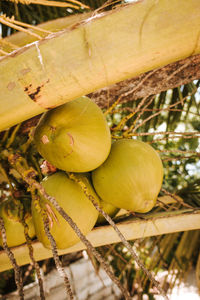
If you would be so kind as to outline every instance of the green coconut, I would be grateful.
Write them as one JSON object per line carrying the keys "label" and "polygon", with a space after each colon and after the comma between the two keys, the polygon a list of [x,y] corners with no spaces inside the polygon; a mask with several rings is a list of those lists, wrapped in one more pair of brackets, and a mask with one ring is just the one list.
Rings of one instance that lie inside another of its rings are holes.
{"label": "green coconut", "polygon": [[[7,201],[1,203],[0,208],[0,217],[3,218],[4,224],[6,231],[7,243],[8,247],[12,247],[20,245],[26,242],[26,239],[24,233],[24,227],[20,221],[20,208],[11,200],[5,200]],[[35,231],[33,223],[31,214],[27,211],[25,214],[25,221],[29,228],[28,233],[30,238],[33,238],[35,235]],[[0,246],[2,246],[2,240],[1,231],[0,234]]]}
{"label": "green coconut", "polygon": [[140,141],[134,140],[123,139],[115,142],[112,145],[110,154],[106,161],[98,168],[92,172],[92,179],[94,188],[101,199],[117,207],[136,212],[144,213],[150,211],[155,205],[163,180],[163,168],[161,160],[156,151],[148,144]]}
{"label": "green coconut", "polygon": [[[119,210],[120,209],[100,199],[100,206],[104,212],[106,212],[112,219],[118,212]],[[100,212],[96,223],[97,227],[98,225],[102,225],[106,223],[107,221],[101,213]]]}
{"label": "green coconut", "polygon": [[110,152],[111,140],[110,131],[104,116],[100,108],[92,101],[87,97],[81,97],[49,111],[44,114],[36,128],[34,138],[36,146],[40,154],[49,162],[59,169],[71,172],[87,172],[96,168],[104,162]]}
{"label": "green coconut", "polygon": [[[98,212],[90,201],[85,195],[78,183],[68,178],[67,174],[63,172],[58,172],[46,178],[41,183],[47,193],[55,198],[60,205],[77,225],[84,235],[88,234],[94,226],[98,217]],[[75,244],[80,241],[77,235],[68,223],[57,211],[47,199],[40,195],[41,205],[45,210],[46,208],[50,221],[50,231],[56,242],[58,249],[64,249],[74,245]],[[39,240],[46,248],[50,248],[50,243],[45,233],[42,215],[35,206],[32,200],[32,213],[36,234]],[[87,177],[83,175],[78,174],[79,177],[87,187],[90,194],[95,197],[98,204],[99,202],[98,197],[91,186]]]}

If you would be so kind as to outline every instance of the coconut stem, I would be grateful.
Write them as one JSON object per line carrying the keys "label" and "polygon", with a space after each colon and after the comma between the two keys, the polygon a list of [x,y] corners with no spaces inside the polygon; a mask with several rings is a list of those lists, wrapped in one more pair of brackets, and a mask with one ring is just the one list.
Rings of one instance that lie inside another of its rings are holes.
{"label": "coconut stem", "polygon": [[77,235],[80,239],[93,254],[97,259],[100,263],[108,275],[111,279],[119,288],[123,294],[126,300],[132,299],[131,298],[127,290],[122,286],[120,282],[114,275],[111,269],[109,264],[106,263],[106,262],[101,256],[95,249],[92,245],[86,238],[83,234],[78,227],[69,216],[59,205],[55,199],[55,198],[48,195],[45,191],[42,186],[40,187],[38,187],[38,189],[43,196],[52,203],[52,204],[57,210],[61,215],[69,224],[76,233]]}
{"label": "coconut stem", "polygon": [[137,263],[138,265],[142,270],[148,277],[156,287],[160,293],[164,298],[164,299],[169,300],[169,299],[166,294],[162,288],[160,284],[155,278],[151,272],[147,270],[142,262],[136,253],[133,249],[130,244],[125,238],[116,225],[109,215],[103,211],[96,201],[94,197],[90,194],[88,189],[81,179],[77,178],[73,173],[69,173],[69,177],[73,180],[77,182],[81,187],[83,191],[87,197],[93,204],[97,211],[103,215],[104,217],[114,229],[120,238],[123,243],[129,251]]}
{"label": "coconut stem", "polygon": [[188,204],[181,200],[180,199],[180,198],[176,196],[176,195],[171,193],[164,189],[161,189],[161,191],[165,193],[167,195],[173,198],[175,201],[188,208],[190,208],[194,209],[194,207]]}
{"label": "coconut stem", "polygon": [[146,100],[148,100],[147,103],[140,113],[138,115],[134,121],[133,123],[128,130],[123,133],[123,137],[125,137],[129,134],[128,133],[132,132],[133,129],[135,125],[140,118],[143,113],[144,113],[144,109],[150,105],[150,103],[154,100],[155,96],[154,95],[150,97],[147,97],[143,98],[139,104],[136,109],[127,115],[123,118],[122,119],[117,126],[112,129],[112,131],[118,131],[122,129],[122,128],[126,123],[126,122],[134,116],[146,102]]}
{"label": "coconut stem", "polygon": [[17,133],[21,125],[21,123],[19,123],[19,124],[14,127],[16,128],[14,128],[12,133],[6,145],[6,148],[9,148],[15,139]]}
{"label": "coconut stem", "polygon": [[[124,134],[124,137],[126,137],[130,134],[134,133],[136,129],[135,130],[137,122],[139,121],[141,117],[144,113],[146,108],[152,103],[155,98],[155,95],[152,96],[143,98],[141,102],[139,104],[136,110],[136,113],[140,112],[139,111],[141,112],[137,115],[137,116],[134,122],[130,127]],[[142,106],[144,107],[140,111],[140,109]],[[146,105],[144,106],[143,105],[145,104],[146,102]],[[138,126],[140,125],[139,123]]]}
{"label": "coconut stem", "polygon": [[72,300],[74,299],[73,293],[71,287],[68,276],[66,274],[59,258],[58,254],[55,240],[51,234],[50,231],[49,226],[49,222],[48,218],[45,213],[45,216],[43,216],[43,220],[45,232],[51,244],[51,247],[55,263],[57,269],[61,277],[64,281],[67,295],[69,295],[69,298]]}
{"label": "coconut stem", "polygon": [[40,296],[41,300],[45,300],[45,295],[43,286],[43,282],[41,276],[39,264],[37,262],[34,257],[33,248],[31,239],[28,234],[29,228],[25,220],[24,215],[23,218],[22,217],[21,222],[24,227],[24,233],[26,240],[29,252],[29,256],[30,256],[32,262],[35,269],[38,280],[39,288],[40,292]]}
{"label": "coconut stem", "polygon": [[14,199],[14,189],[11,182],[9,177],[7,173],[1,163],[0,165],[0,172],[3,176],[7,183],[8,183],[10,192]]}
{"label": "coconut stem", "polygon": [[[76,233],[77,235],[80,239],[93,254],[102,266],[103,267],[105,271],[111,279],[118,287],[121,291],[126,300],[131,300],[131,298],[129,293],[125,287],[121,285],[120,281],[118,279],[114,274],[110,266],[95,249],[89,241],[83,234],[78,227],[65,211],[64,211],[62,207],[60,207],[55,198],[47,194],[43,186],[37,182],[37,181],[32,178],[34,175],[32,170],[28,171],[24,169],[20,162],[23,161],[23,158],[17,154],[13,155],[14,154],[10,154],[8,159],[12,166],[14,166],[16,170],[20,173],[25,182],[28,183],[29,187],[33,189],[37,189],[41,194],[43,196],[53,205],[60,214],[69,224]],[[45,222],[48,222],[48,218],[46,218]],[[48,229],[46,231],[50,233]]]}
{"label": "coconut stem", "polygon": [[43,219],[43,223],[45,232],[50,242],[53,256],[57,270],[60,275],[62,279],[63,278],[66,291],[67,294],[71,300],[75,299],[74,298],[73,294],[68,277],[65,272],[61,262],[59,258],[56,244],[55,240],[50,232],[49,225],[49,220],[47,214],[47,212],[42,208],[40,204],[39,198],[35,193],[33,189],[31,190],[33,199],[36,204],[37,207],[42,215]]}
{"label": "coconut stem", "polygon": [[20,300],[24,300],[23,283],[22,277],[21,270],[16,261],[13,253],[10,249],[7,244],[6,232],[3,219],[0,216],[0,232],[1,230],[3,248],[8,256],[14,269],[16,286],[17,286],[19,296]]}

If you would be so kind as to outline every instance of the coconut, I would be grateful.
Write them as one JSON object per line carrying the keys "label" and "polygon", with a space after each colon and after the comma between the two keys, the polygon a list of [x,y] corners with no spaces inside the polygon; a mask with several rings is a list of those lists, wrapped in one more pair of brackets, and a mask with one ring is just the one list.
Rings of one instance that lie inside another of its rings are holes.
{"label": "coconut", "polygon": [[[77,225],[83,234],[85,235],[91,231],[95,224],[98,216],[98,212],[82,190],[78,183],[68,178],[67,174],[60,171],[44,179],[41,184],[49,195],[54,197],[58,203],[72,219]],[[41,205],[47,212],[49,219],[50,231],[55,240],[58,249],[65,249],[79,242],[79,239],[77,235],[68,223],[57,211],[50,202],[40,195],[40,201]],[[45,233],[42,215],[35,206],[32,200],[32,213],[36,234],[39,240],[46,248],[50,248],[50,243]],[[83,175],[78,174],[79,177],[87,187],[89,192],[95,199],[99,203],[98,197],[91,186],[87,177]]]}
{"label": "coconut", "polygon": [[161,160],[156,151],[149,145],[143,142],[135,140],[122,139],[115,142],[112,145],[110,154],[106,161],[98,168],[92,172],[92,179],[95,190],[101,199],[117,207],[136,212],[144,213],[150,211],[154,206],[162,184],[163,178],[163,168]]}
{"label": "coconut", "polygon": [[[3,219],[6,232],[7,243],[8,247],[12,247],[20,245],[26,242],[26,239],[24,233],[24,227],[20,221],[21,215],[20,207],[15,204],[12,200],[5,200],[7,201],[1,203],[0,208],[0,217]],[[30,238],[33,238],[35,235],[35,231],[33,223],[31,214],[27,211],[25,214],[25,221],[29,228],[28,233]],[[2,240],[1,231],[0,234],[0,244],[2,247]]]}
{"label": "coconut", "polygon": [[[100,199],[100,206],[104,212],[106,212],[112,219],[118,212],[119,210],[120,209]],[[105,224],[107,221],[101,213],[100,212],[96,223],[97,226]]]}
{"label": "coconut", "polygon": [[81,97],[49,111],[44,114],[36,128],[34,138],[37,149],[42,156],[53,165],[59,169],[72,172],[85,172],[93,170],[103,163],[109,154],[111,145],[111,140],[110,131],[104,116],[100,108],[87,97]]}

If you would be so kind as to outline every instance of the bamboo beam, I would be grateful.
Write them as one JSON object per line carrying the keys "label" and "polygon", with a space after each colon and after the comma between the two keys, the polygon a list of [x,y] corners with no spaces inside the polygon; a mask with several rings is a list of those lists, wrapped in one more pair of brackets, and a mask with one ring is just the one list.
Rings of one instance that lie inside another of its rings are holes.
{"label": "bamboo beam", "polygon": [[[133,218],[126,221],[123,221],[117,224],[118,227],[127,240],[132,240],[147,237],[183,231],[193,230],[200,229],[200,212],[193,213],[192,214],[190,210],[182,211],[167,212],[154,214],[149,214],[143,215],[142,219],[137,218]],[[121,241],[119,237],[112,227],[108,225],[95,228],[87,235],[88,240],[91,242],[94,247],[98,247],[104,245],[120,242]],[[23,265],[27,264],[31,262],[29,257],[27,245],[23,245],[17,247],[11,248],[19,265]],[[45,259],[52,257],[52,252],[42,246],[43,245],[36,240],[33,244],[34,252],[34,256],[37,261]],[[0,251],[0,272],[12,268],[11,264],[7,256],[4,251]],[[85,245],[81,242],[80,242],[74,246],[67,249],[58,251],[59,255],[61,255],[78,251],[85,249]]]}
{"label": "bamboo beam", "polygon": [[0,59],[0,131],[36,115],[46,110],[62,104],[82,95],[88,94],[98,89],[135,76],[140,74],[196,54],[200,53],[200,9],[199,0],[162,0],[158,1],[152,0],[143,0],[117,8],[110,12],[98,15],[64,31],[53,34],[43,40],[35,42],[11,53]]}
{"label": "bamboo beam", "polygon": [[[102,108],[108,107],[120,97],[122,102],[125,101],[132,101],[133,99],[137,99],[149,96],[153,94],[157,94],[163,91],[174,88],[200,78],[200,54],[192,56],[174,63],[169,64],[163,67],[159,68],[149,76],[151,71],[142,74],[136,77],[126,80],[120,82],[93,92],[88,96]],[[87,13],[79,14],[53,20],[37,25],[32,32],[36,33],[38,32],[37,28],[55,32],[71,27],[87,18],[91,17],[92,11]],[[23,46],[36,40],[35,37],[24,32],[18,32],[3,39],[2,41],[3,50],[10,52],[14,48],[9,45]],[[141,86],[139,82],[144,80],[144,78],[147,78]],[[45,37],[47,33],[40,34],[40,35]]]}

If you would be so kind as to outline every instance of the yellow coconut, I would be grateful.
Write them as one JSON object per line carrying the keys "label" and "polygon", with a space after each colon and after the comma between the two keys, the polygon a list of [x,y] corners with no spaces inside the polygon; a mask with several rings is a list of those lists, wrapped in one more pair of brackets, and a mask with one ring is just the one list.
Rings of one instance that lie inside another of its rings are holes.
{"label": "yellow coconut", "polygon": [[[60,205],[77,225],[83,234],[85,235],[91,231],[95,224],[98,217],[98,212],[93,205],[90,200],[86,197],[79,184],[68,178],[67,174],[63,172],[58,172],[42,180],[42,185],[47,193],[55,198]],[[41,206],[46,209],[50,220],[50,231],[56,242],[58,249],[65,249],[79,242],[79,238],[71,227],[57,211],[52,205],[51,203],[41,196]],[[33,202],[32,203],[32,213],[36,234],[39,240],[46,248],[50,248],[50,243],[45,233],[42,216],[42,214],[38,211]],[[83,175],[78,175],[87,187],[91,195],[95,197],[98,204],[99,202],[98,197],[91,186],[87,177]]]}
{"label": "yellow coconut", "polygon": [[81,97],[73,101],[72,101],[45,113],[36,128],[34,136],[35,143],[40,154],[48,161],[56,167],[62,170],[74,172],[85,172],[93,170],[103,163],[109,154],[111,145],[111,140],[110,131],[104,116],[100,108],[87,97]]}
{"label": "yellow coconut", "polygon": [[[4,224],[6,231],[7,243],[9,247],[12,247],[20,245],[26,242],[26,239],[24,233],[24,227],[20,221],[21,216],[20,208],[11,200],[6,200],[5,202],[1,203],[0,208],[0,217],[3,218]],[[25,217],[25,221],[29,228],[29,229],[28,233],[31,239],[35,236],[35,230],[33,224],[32,217],[30,213],[31,212],[26,212]],[[0,246],[2,246],[2,240],[1,231],[0,234]]]}
{"label": "yellow coconut", "polygon": [[163,168],[161,160],[156,151],[148,144],[140,141],[134,140],[123,139],[115,142],[112,145],[110,154],[106,161],[98,168],[92,172],[92,179],[94,188],[101,199],[117,207],[136,212],[144,213],[150,211],[154,206],[162,184],[163,178]]}

